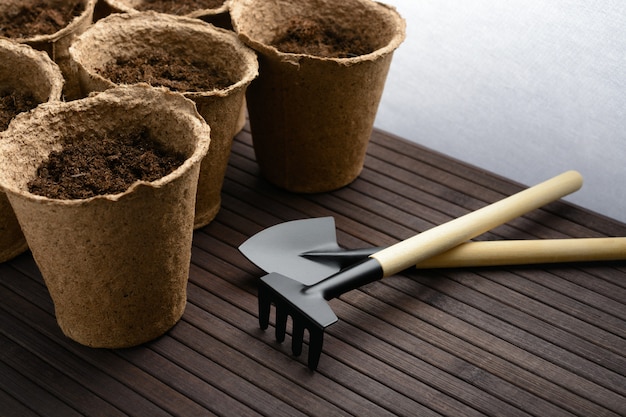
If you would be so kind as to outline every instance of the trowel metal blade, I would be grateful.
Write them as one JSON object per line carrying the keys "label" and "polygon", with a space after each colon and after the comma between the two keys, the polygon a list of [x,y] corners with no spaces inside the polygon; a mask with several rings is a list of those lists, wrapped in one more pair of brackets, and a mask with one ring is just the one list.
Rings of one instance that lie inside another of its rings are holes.
{"label": "trowel metal blade", "polygon": [[311,285],[337,272],[339,268],[336,264],[307,259],[301,255],[311,251],[337,251],[341,250],[337,243],[334,217],[321,217],[284,222],[267,228],[251,237],[238,247],[240,252],[261,269],[269,273],[273,272],[288,276],[306,285]]}

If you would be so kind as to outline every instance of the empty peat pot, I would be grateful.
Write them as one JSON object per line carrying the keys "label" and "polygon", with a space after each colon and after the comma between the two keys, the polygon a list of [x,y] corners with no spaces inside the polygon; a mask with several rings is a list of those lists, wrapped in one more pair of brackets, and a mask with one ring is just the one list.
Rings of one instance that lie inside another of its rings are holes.
{"label": "empty peat pot", "polygon": [[[234,29],[243,41],[259,53],[259,76],[247,90],[247,102],[255,153],[262,175],[273,184],[291,191],[313,193],[333,190],[352,182],[361,172],[376,113],[394,51],[405,38],[405,22],[392,7],[369,0],[233,0],[230,11]],[[320,26],[354,38],[360,43],[368,46],[366,52],[339,57],[330,57],[320,54],[285,52],[275,47],[275,39],[295,22],[300,22],[303,26],[294,28],[301,33],[309,31],[311,21]]]}
{"label": "empty peat pot", "polygon": [[[42,104],[30,113],[18,115],[6,131],[0,133],[0,189],[6,192],[54,303],[55,313],[59,326],[68,337],[82,344],[93,347],[114,348],[134,346],[158,337],[172,327],[182,316],[186,303],[186,291],[191,254],[195,196],[200,165],[209,148],[209,127],[197,112],[193,102],[178,94],[144,85],[135,85],[116,88],[81,100]],[[28,185],[37,175],[38,167],[55,151],[82,140],[102,141],[105,137],[130,131],[139,127],[147,129],[154,143],[183,156],[182,164],[168,174],[152,181],[137,181],[123,192],[80,199],[55,199],[31,193]]]}
{"label": "empty peat pot", "polygon": [[[31,96],[37,104],[52,101],[60,101],[64,81],[60,69],[49,57],[46,53],[35,50],[27,45],[17,43],[4,39],[0,39],[0,93],[16,92]],[[28,246],[12,208],[5,193],[0,192],[0,262],[4,262],[26,251]],[[3,125],[0,130],[5,130]]]}
{"label": "empty peat pot", "polygon": [[[197,196],[195,228],[207,225],[217,214],[221,205],[221,191],[234,136],[240,127],[238,123],[248,85],[258,74],[258,64],[255,52],[243,44],[232,31],[217,28],[200,20],[152,12],[126,14],[114,14],[99,21],[82,34],[70,48],[70,55],[77,68],[83,92],[102,91],[117,85],[100,70],[119,60],[142,56],[153,51],[164,51],[168,56],[181,58],[190,62],[201,62],[207,73],[212,72],[230,80],[226,86],[207,90],[190,90],[180,91],[184,96],[194,101],[199,112],[211,127],[211,147],[201,170]],[[147,77],[140,81],[151,82]]]}
{"label": "empty peat pot", "polygon": [[[59,9],[61,5],[75,4],[77,12],[67,25],[52,33],[31,33],[9,34],[0,29],[0,37],[4,36],[15,42],[27,44],[38,50],[45,51],[53,61],[59,65],[65,79],[64,92],[67,99],[75,99],[81,97],[75,73],[69,62],[68,49],[75,36],[83,32],[92,24],[95,5],[98,0],[47,0],[43,2],[35,0],[2,0],[0,4],[0,16],[11,21],[17,21],[29,13],[23,8],[42,4],[54,10]],[[43,11],[39,10],[34,15],[38,14]]]}

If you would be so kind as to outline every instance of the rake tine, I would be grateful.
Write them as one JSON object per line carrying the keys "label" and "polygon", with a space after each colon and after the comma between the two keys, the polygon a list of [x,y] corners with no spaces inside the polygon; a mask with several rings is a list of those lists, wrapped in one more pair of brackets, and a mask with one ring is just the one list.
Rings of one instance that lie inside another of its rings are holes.
{"label": "rake tine", "polygon": [[260,286],[258,292],[258,303],[259,315],[258,319],[260,328],[264,330],[268,328],[269,324],[270,313],[271,307],[271,302],[270,291],[266,287]]}
{"label": "rake tine", "polygon": [[293,319],[292,343],[292,354],[295,356],[299,356],[302,352],[302,348],[304,337],[305,325],[301,320],[297,320]]}
{"label": "rake tine", "polygon": [[324,334],[324,329],[315,328],[313,329],[309,329],[309,350],[308,365],[309,369],[314,371],[317,367],[321,356],[323,346]]}
{"label": "rake tine", "polygon": [[287,309],[281,306],[277,305],[276,308],[276,318],[275,337],[278,342],[281,343],[285,340],[287,322],[288,316]]}

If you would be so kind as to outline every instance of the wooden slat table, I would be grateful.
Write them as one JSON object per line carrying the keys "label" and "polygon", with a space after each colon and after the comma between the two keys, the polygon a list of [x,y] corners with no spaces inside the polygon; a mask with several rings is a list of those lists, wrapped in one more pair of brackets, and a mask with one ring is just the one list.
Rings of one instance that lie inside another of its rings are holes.
{"label": "wooden slat table", "polygon": [[[508,196],[525,187],[378,131],[373,134],[365,169],[359,179],[342,190],[318,195],[298,195],[280,191],[259,178],[248,130],[236,138],[223,193],[223,207],[215,221],[195,233],[186,313],[168,334],[144,346],[122,350],[89,349],[64,337],[55,323],[53,305],[30,253],[0,265],[0,416],[88,416],[321,415],[382,416],[386,415],[613,416],[626,415],[626,266],[624,262],[538,266],[409,271],[348,293],[330,303],[340,321],[328,329],[318,372],[310,372],[304,363],[307,351],[299,358],[290,357],[290,343],[276,344],[272,330],[260,331],[257,321],[257,278],[263,273],[238,253],[237,246],[259,230],[287,220],[330,215],[336,218],[339,244],[348,248],[387,245]],[[496,229],[477,239],[512,239],[626,236],[626,225],[563,202],[556,202]]]}

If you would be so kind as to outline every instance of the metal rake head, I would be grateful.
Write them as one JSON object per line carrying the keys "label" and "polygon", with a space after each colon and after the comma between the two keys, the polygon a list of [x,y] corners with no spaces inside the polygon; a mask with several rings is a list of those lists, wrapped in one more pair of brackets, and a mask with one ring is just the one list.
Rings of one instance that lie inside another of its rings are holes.
{"label": "metal rake head", "polygon": [[323,294],[317,291],[306,291],[311,289],[297,281],[277,273],[272,273],[262,278],[259,287],[258,299],[259,307],[259,324],[262,329],[268,329],[271,306],[273,303],[276,307],[276,338],[277,342],[283,342],[285,338],[288,317],[292,317],[292,352],[294,356],[299,356],[302,352],[305,329],[309,334],[309,344],[308,367],[312,370],[316,369],[321,355],[325,328],[336,322],[338,319],[324,298]]}
{"label": "metal rake head", "polygon": [[325,328],[339,320],[326,301],[383,277],[383,271],[379,262],[371,258],[367,258],[335,274],[312,285],[305,285],[298,281],[277,273],[272,273],[261,278],[258,297],[259,305],[259,323],[262,329],[266,329],[269,324],[270,309],[273,303],[276,307],[276,339],[280,342],[284,341],[288,317],[292,317],[292,351],[295,356],[301,355],[305,329],[309,331],[309,352],[308,365],[311,370],[315,370],[321,355]]}

